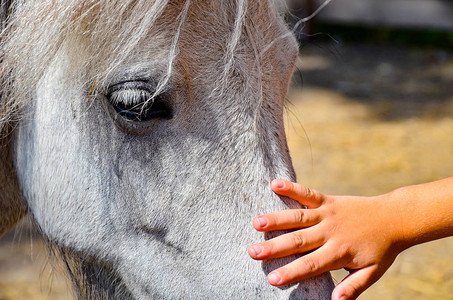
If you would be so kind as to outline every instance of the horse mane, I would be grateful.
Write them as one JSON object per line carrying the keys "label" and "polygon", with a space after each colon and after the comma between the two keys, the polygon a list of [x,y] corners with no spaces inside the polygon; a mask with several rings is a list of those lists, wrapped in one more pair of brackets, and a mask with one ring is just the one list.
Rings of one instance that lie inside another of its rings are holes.
{"label": "horse mane", "polygon": [[[178,42],[180,33],[191,5],[208,5],[209,1],[199,0],[153,0],[118,1],[102,0],[53,0],[49,1],[31,0],[2,0],[0,10],[0,18],[2,29],[0,36],[0,134],[5,134],[7,128],[23,117],[24,108],[31,99],[36,86],[51,62],[62,47],[73,51],[68,54],[75,71],[77,80],[83,80],[89,91],[94,87],[102,87],[103,80],[120,65],[125,62],[141,40],[152,30],[159,33],[159,26],[173,26],[175,32],[168,54],[167,74],[163,76],[158,86],[157,93],[164,88],[172,72],[173,62],[178,53]],[[237,13],[230,29],[230,38],[225,47],[223,77],[218,79],[217,92],[222,93],[235,59],[235,52],[247,25],[245,21],[248,7],[254,1],[246,0],[235,0],[219,4],[227,14],[233,10]],[[181,7],[182,2],[182,9],[174,14],[174,24],[160,24],[156,22],[163,13],[175,12],[175,7]],[[266,0],[267,5],[282,8],[284,0]]]}
{"label": "horse mane", "polygon": [[[124,61],[140,40],[145,36],[162,13],[168,4],[169,0],[151,0],[123,1],[96,0],[88,1],[78,0],[56,1],[11,0],[2,3],[2,17],[8,12],[6,20],[2,19],[2,24],[7,24],[1,33],[0,56],[1,60],[0,71],[0,82],[2,89],[0,104],[0,129],[3,133],[7,125],[21,118],[21,112],[31,98],[36,85],[55,56],[61,48],[69,44],[76,45],[73,52],[68,54],[74,67],[79,66],[79,70],[94,68],[96,70],[103,70],[104,76]],[[98,75],[89,74],[81,74],[88,83],[98,80]],[[80,49],[85,49],[84,53],[80,53]]]}
{"label": "horse mane", "polygon": [[1,0],[0,3],[0,29],[3,31],[7,24],[7,21],[10,10],[11,4],[13,0]]}

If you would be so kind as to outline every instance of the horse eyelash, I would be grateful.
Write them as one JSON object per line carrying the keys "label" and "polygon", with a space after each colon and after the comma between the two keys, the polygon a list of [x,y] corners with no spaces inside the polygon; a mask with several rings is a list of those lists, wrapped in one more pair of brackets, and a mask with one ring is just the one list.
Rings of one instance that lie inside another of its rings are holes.
{"label": "horse eyelash", "polygon": [[134,89],[125,89],[119,90],[114,92],[109,95],[109,100],[113,105],[117,105],[121,104],[125,106],[129,106],[138,105],[148,101],[152,99],[152,93],[148,91],[144,90]]}

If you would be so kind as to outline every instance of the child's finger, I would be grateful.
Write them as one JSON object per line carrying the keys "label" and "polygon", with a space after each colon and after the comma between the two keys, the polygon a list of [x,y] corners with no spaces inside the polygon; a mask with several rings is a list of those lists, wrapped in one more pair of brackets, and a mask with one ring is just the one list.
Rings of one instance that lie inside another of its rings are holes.
{"label": "child's finger", "polygon": [[324,201],[325,196],[315,190],[309,188],[300,184],[299,184],[284,180],[278,179],[271,182],[271,187],[274,192],[280,195],[289,197],[310,208],[316,208],[322,205]]}
{"label": "child's finger", "polygon": [[332,299],[337,300],[350,300],[355,299],[364,291],[368,288],[379,279],[381,275],[376,272],[377,266],[371,266],[356,271],[347,276],[334,290],[332,294]]}
{"label": "child's finger", "polygon": [[259,260],[276,258],[288,256],[294,254],[304,253],[317,248],[323,245],[325,241],[323,236],[316,232],[318,229],[313,227],[308,229],[296,231],[282,235],[261,243],[250,246],[248,251],[250,256],[255,259],[259,259]]}
{"label": "child's finger", "polygon": [[298,229],[310,227],[317,224],[321,221],[319,214],[316,210],[300,209],[290,209],[288,210],[282,211],[268,214],[260,216],[254,218],[253,223],[254,228],[259,231],[271,231],[275,230]]}
{"label": "child's finger", "polygon": [[275,286],[281,286],[300,281],[313,277],[332,270],[341,268],[341,261],[337,260],[335,255],[332,255],[332,251],[335,252],[335,249],[330,249],[329,247],[323,246],[315,251],[304,256],[272,272],[268,276],[269,283]]}

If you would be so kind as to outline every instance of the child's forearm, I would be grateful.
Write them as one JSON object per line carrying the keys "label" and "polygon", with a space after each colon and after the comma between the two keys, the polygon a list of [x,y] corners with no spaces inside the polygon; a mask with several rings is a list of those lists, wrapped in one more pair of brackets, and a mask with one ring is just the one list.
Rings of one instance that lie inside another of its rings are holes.
{"label": "child's forearm", "polygon": [[414,245],[442,238],[453,235],[453,177],[445,179],[429,183],[400,188],[389,194],[390,198],[398,202],[401,208],[400,213],[401,214],[399,223],[401,238],[405,249]]}

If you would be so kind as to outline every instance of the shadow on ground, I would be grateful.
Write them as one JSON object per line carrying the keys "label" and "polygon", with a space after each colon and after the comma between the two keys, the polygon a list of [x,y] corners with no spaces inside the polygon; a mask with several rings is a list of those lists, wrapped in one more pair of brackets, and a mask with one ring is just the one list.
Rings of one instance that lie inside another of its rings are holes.
{"label": "shadow on ground", "polygon": [[294,77],[295,85],[328,89],[341,95],[350,100],[370,105],[376,117],[383,119],[399,119],[430,115],[436,117],[449,115],[453,113],[451,102],[453,95],[453,52],[444,50],[424,49],[378,46],[368,44],[342,45],[332,41],[330,44],[303,46],[301,50],[301,57],[298,63],[298,71]]}

